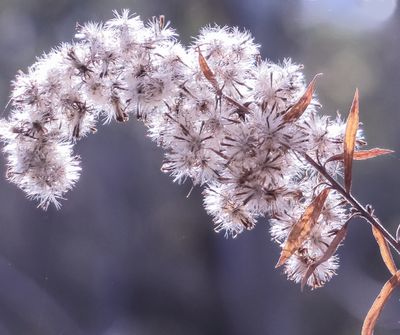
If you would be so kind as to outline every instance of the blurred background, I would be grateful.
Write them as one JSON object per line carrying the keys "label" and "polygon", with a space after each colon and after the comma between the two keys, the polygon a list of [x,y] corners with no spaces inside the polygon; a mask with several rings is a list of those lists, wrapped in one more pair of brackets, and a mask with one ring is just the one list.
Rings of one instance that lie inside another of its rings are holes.
{"label": "blurred background", "polygon": [[[50,208],[47,212],[37,209],[35,203],[27,200],[20,190],[0,177],[0,335],[162,335],[244,334],[347,335],[359,333],[363,318],[389,274],[382,262],[368,224],[359,220],[353,220],[344,246],[340,249],[341,263],[338,275],[322,289],[300,293],[300,286],[287,281],[280,271],[273,269],[279,254],[279,248],[270,241],[267,219],[262,220],[255,229],[232,240],[213,232],[212,222],[202,208],[201,190],[197,189],[187,198],[191,185],[178,186],[160,172],[162,152],[146,138],[143,126],[133,120],[125,124],[112,124],[80,142],[76,149],[83,159],[83,172],[77,187],[69,194],[60,211]],[[104,21],[112,17],[112,9],[130,8],[144,19],[164,13],[179,32],[184,43],[189,43],[201,27],[210,23],[237,26],[250,30],[258,43],[262,44],[262,56],[278,62],[287,56],[304,65],[308,80],[321,71],[325,74],[318,82],[318,95],[326,113],[333,115],[338,111],[347,114],[356,86],[361,92],[361,117],[369,145],[395,149],[397,154],[355,164],[354,192],[364,204],[371,203],[384,224],[393,232],[400,222],[400,210],[398,205],[400,140],[399,136],[400,54],[400,7],[395,0],[218,0],[57,0],[0,0],[0,106],[6,106],[10,91],[10,82],[19,69],[25,70],[41,54],[61,42],[71,40],[76,22]],[[383,313],[376,332],[382,335],[400,334],[400,294],[396,291]],[[0,175],[5,175],[5,161],[1,156]]]}

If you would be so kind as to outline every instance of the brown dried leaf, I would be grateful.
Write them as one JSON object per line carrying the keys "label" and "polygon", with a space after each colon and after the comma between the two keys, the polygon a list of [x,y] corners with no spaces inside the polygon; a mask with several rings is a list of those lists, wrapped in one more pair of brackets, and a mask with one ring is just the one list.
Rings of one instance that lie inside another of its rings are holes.
{"label": "brown dried leaf", "polygon": [[352,104],[347,120],[344,141],[344,178],[345,188],[348,193],[351,189],[352,175],[352,167],[354,150],[355,148],[356,136],[359,124],[359,99],[358,88],[356,90]]}
{"label": "brown dried leaf", "polygon": [[315,83],[318,76],[323,75],[321,73],[316,75],[315,76],[309,84],[305,92],[298,102],[293,105],[289,111],[285,114],[283,118],[284,122],[293,122],[297,120],[304,112],[311,102],[315,87]]}
{"label": "brown dried leaf", "polygon": [[219,86],[214,73],[212,71],[208,65],[207,61],[206,60],[202,54],[199,48],[197,48],[197,49],[199,56],[199,65],[201,70],[208,81],[212,84],[213,88],[217,91],[219,91]]}
{"label": "brown dried leaf", "polygon": [[363,324],[361,335],[373,335],[374,330],[376,322],[380,315],[380,314],[393,291],[400,283],[400,271],[397,271],[385,284],[368,312]]}
{"label": "brown dried leaf", "polygon": [[237,108],[237,112],[240,113],[238,114],[244,117],[247,114],[249,114],[249,108],[228,96],[224,95],[223,96],[225,100],[226,98],[226,100]]}
{"label": "brown dried leaf", "polygon": [[394,153],[394,151],[389,149],[375,148],[367,150],[361,150],[354,153],[353,159],[356,160],[365,160],[392,153]]}
{"label": "brown dried leaf", "polygon": [[[383,155],[389,154],[395,152],[392,150],[388,149],[376,148],[372,148],[374,149],[354,151],[353,158],[355,160],[365,160],[377,157]],[[341,160],[345,159],[344,158],[344,154],[342,153],[343,154],[338,154],[330,157],[325,163],[325,164],[329,162]]]}
{"label": "brown dried leaf", "polygon": [[372,225],[372,231],[375,238],[378,244],[382,258],[385,264],[392,275],[393,275],[398,271],[388,244],[382,233],[376,228]]}
{"label": "brown dried leaf", "polygon": [[313,273],[318,266],[326,261],[331,257],[333,256],[340,244],[344,239],[346,235],[347,231],[348,222],[346,222],[342,227],[336,234],[331,243],[328,247],[324,254],[317,260],[314,263],[310,264],[308,268],[306,273],[302,279],[301,284],[301,290],[303,290],[309,278]]}
{"label": "brown dried leaf", "polygon": [[304,213],[299,220],[293,226],[282,249],[280,257],[276,266],[275,267],[279,267],[285,263],[289,257],[291,257],[299,248],[307,238],[311,230],[315,224],[319,217],[327,197],[331,189],[326,188],[318,195],[306,209]]}

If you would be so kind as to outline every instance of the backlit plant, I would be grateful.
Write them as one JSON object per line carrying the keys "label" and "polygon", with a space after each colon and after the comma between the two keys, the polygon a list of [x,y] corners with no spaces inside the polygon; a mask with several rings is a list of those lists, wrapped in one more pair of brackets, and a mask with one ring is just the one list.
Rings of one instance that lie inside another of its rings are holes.
{"label": "backlit plant", "polygon": [[161,170],[171,175],[179,183],[188,179],[203,188],[204,206],[213,219],[216,231],[234,237],[246,230],[252,229],[260,217],[269,218],[271,238],[283,249],[276,267],[283,266],[288,278],[312,289],[322,286],[335,274],[338,267],[337,249],[345,237],[349,220],[356,215],[370,222],[384,261],[392,275],[368,313],[361,334],[372,334],[375,323],[385,303],[394,289],[400,282],[400,274],[392,258],[389,245],[399,254],[400,242],[388,232],[375,216],[371,206],[362,206],[351,193],[352,160],[369,159],[392,151],[378,148],[363,150],[365,143],[359,127],[359,99],[357,90],[347,120],[321,115],[319,103],[313,95],[317,76],[306,86],[301,66],[286,58],[279,65],[262,59],[257,45],[249,33],[235,28],[211,26],[202,29],[190,47],[184,47],[178,42],[177,35],[161,15],[146,23],[124,11],[105,23],[89,23],[78,27],[74,42],[62,44],[40,58],[25,72],[19,72],[13,84],[10,116],[0,122],[0,133],[8,163],[7,178],[18,186],[44,210],[52,203],[59,209],[61,200],[80,178],[80,158],[72,152],[75,142],[95,131],[98,123],[125,122],[132,115],[143,122],[151,139],[164,149],[165,157]]}

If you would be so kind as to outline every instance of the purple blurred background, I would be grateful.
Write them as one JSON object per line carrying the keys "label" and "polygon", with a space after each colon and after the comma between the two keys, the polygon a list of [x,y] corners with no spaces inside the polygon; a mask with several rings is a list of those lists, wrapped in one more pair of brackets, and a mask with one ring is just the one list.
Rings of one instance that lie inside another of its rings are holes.
{"label": "purple blurred background", "polygon": [[[245,334],[346,335],[359,333],[363,318],[389,274],[382,263],[368,224],[359,220],[353,220],[344,246],[340,249],[341,263],[338,275],[322,289],[300,293],[300,286],[287,281],[279,270],[273,270],[280,251],[270,240],[267,219],[261,220],[255,229],[232,240],[213,232],[212,222],[202,208],[201,190],[196,189],[187,200],[191,184],[177,185],[160,172],[162,153],[146,136],[143,126],[133,120],[125,124],[111,124],[78,144],[76,149],[83,159],[83,172],[77,187],[69,194],[60,211],[51,208],[45,213],[13,186],[0,177],[0,335],[159,335]],[[76,22],[107,20],[112,17],[112,9],[130,8],[144,19],[164,13],[180,34],[183,43],[189,43],[201,27],[209,23],[237,26],[250,30],[262,47],[262,56],[277,62],[287,56],[304,65],[308,80],[321,71],[325,74],[318,82],[318,95],[326,114],[347,113],[356,87],[360,89],[361,118],[369,144],[396,150],[394,155],[354,164],[354,192],[363,203],[371,203],[384,224],[393,232],[400,222],[400,210],[398,206],[399,179],[400,123],[400,9],[395,0],[297,0],[249,0],[245,1],[179,0],[97,0],[1,0],[0,8],[0,105],[6,106],[10,91],[10,82],[19,69],[25,70],[42,53],[61,42],[71,40]],[[376,332],[382,335],[400,334],[400,293],[396,292],[383,312]],[[1,175],[5,175],[5,160],[1,157]]]}

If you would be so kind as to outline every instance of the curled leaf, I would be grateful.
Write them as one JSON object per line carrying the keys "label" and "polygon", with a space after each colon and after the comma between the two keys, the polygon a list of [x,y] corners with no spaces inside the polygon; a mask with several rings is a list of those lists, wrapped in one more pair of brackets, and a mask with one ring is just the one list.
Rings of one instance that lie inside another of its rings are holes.
{"label": "curled leaf", "polygon": [[313,228],[319,217],[330,190],[329,188],[326,188],[318,195],[306,209],[304,213],[301,217],[293,226],[282,249],[280,257],[276,266],[275,267],[279,267],[285,263],[289,257],[290,257],[298,250],[309,235],[312,228]]}
{"label": "curled leaf", "polygon": [[219,91],[219,86],[214,73],[212,71],[208,65],[207,61],[206,60],[202,54],[199,48],[197,48],[197,49],[199,56],[199,65],[201,70],[208,81],[212,84],[213,88],[217,91]]}
{"label": "curled leaf", "polygon": [[297,120],[304,112],[309,105],[312,99],[313,94],[315,89],[315,83],[317,78],[321,75],[321,73],[316,75],[315,76],[309,84],[304,94],[303,95],[296,104],[292,106],[289,111],[285,114],[283,118],[284,122],[293,122]]}
{"label": "curled leaf", "polygon": [[301,282],[301,290],[303,290],[309,278],[313,273],[318,266],[328,260],[333,256],[340,244],[344,239],[346,235],[347,231],[348,222],[346,222],[338,231],[323,255],[317,260],[314,263],[310,264]]}
{"label": "curled leaf", "polygon": [[400,271],[397,271],[385,284],[368,312],[363,324],[362,329],[361,335],[373,335],[376,322],[380,315],[380,314],[384,307],[390,296],[394,290],[400,283]]}
{"label": "curled leaf", "polygon": [[[353,155],[353,159],[356,160],[365,160],[377,157],[383,155],[389,154],[395,152],[392,150],[388,149],[376,148],[372,148],[374,149],[354,151]],[[343,154],[338,154],[330,157],[330,158],[326,160],[325,164],[329,162],[335,161],[339,161],[344,160],[344,154],[342,153]]]}
{"label": "curled leaf", "polygon": [[394,262],[392,254],[390,250],[387,242],[383,235],[378,229],[373,226],[372,227],[372,231],[375,238],[378,244],[382,258],[385,264],[392,275],[393,275],[397,272],[397,268]]}
{"label": "curled leaf", "polygon": [[354,150],[355,148],[356,136],[359,124],[359,99],[358,88],[356,90],[352,104],[347,120],[344,141],[344,182],[346,191],[349,192],[351,188],[352,176],[352,167]]}

